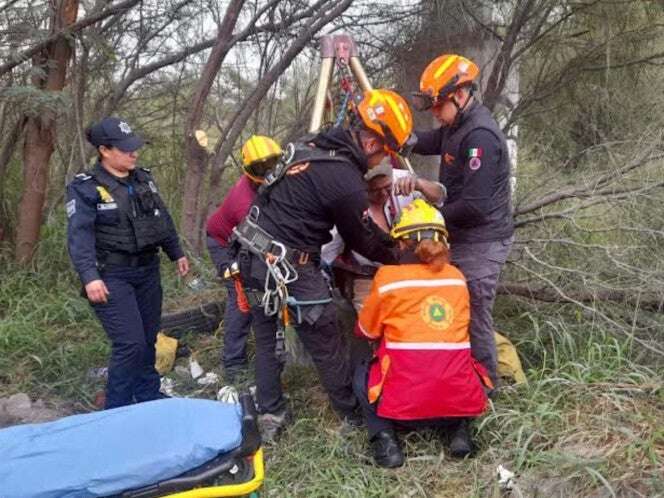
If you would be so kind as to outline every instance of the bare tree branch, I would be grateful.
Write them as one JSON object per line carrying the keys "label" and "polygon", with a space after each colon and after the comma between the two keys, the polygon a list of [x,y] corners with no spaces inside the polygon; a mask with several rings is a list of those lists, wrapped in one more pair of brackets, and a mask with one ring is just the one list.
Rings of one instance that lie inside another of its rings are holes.
{"label": "bare tree branch", "polygon": [[69,36],[82,30],[87,27],[115,14],[128,10],[139,3],[142,0],[124,0],[119,3],[106,8],[96,13],[86,17],[68,27],[53,34],[11,58],[8,62],[0,66],[0,77],[15,67],[26,61],[43,50],[51,44],[61,38]]}
{"label": "bare tree branch", "polygon": [[271,86],[293,60],[304,48],[309,41],[320,29],[347,9],[353,0],[336,1],[336,6],[326,14],[312,18],[307,27],[303,29],[278,62],[268,71],[252,92],[244,101],[230,121],[225,133],[220,137],[215,151],[210,188],[212,196],[218,198],[221,175],[224,169],[224,165],[244,127],[247,121]]}

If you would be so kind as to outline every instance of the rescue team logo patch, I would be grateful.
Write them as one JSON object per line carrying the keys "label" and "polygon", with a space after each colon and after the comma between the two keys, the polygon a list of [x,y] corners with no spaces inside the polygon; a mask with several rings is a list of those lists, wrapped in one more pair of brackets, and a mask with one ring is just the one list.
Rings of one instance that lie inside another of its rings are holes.
{"label": "rescue team logo patch", "polygon": [[287,176],[291,176],[296,175],[303,172],[308,168],[310,164],[309,162],[304,162],[306,163],[297,164],[292,166],[287,170],[286,174]]}
{"label": "rescue team logo patch", "polygon": [[468,165],[471,170],[478,170],[481,166],[481,157],[483,156],[483,152],[482,148],[469,148],[467,154],[468,159],[469,157],[469,161]]}
{"label": "rescue team logo patch", "polygon": [[445,330],[451,325],[454,318],[454,312],[452,306],[444,299],[434,296],[429,296],[421,305],[421,319],[430,327],[439,330]]}
{"label": "rescue team logo patch", "polygon": [[110,203],[115,202],[113,198],[107,190],[102,186],[97,186],[96,188],[103,203]]}

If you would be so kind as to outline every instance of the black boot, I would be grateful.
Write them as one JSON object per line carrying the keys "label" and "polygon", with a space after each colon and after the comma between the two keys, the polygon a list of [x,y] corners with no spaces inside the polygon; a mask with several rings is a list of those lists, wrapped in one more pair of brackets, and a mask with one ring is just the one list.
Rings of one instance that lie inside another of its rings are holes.
{"label": "black boot", "polygon": [[404,462],[404,456],[395,434],[391,431],[384,430],[377,433],[371,440],[371,445],[375,462],[379,466],[389,468],[394,468],[402,466]]}
{"label": "black boot", "polygon": [[458,458],[463,458],[471,453],[472,449],[472,443],[468,429],[468,424],[466,420],[462,418],[453,430],[450,442],[450,452],[453,457]]}

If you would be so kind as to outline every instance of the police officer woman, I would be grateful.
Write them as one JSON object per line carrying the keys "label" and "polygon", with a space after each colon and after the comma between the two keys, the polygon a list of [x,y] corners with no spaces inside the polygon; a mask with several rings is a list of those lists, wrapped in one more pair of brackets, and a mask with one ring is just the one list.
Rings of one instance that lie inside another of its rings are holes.
{"label": "police officer woman", "polygon": [[162,297],[158,251],[161,246],[171,260],[176,262],[178,272],[182,277],[188,273],[189,263],[181,247],[172,219],[161,198],[149,170],[136,167],[138,152],[145,142],[133,133],[126,121],[113,117],[107,117],[87,130],[87,139],[98,151],[98,161],[91,171],[77,175],[67,188],[68,248],[71,259],[84,287],[84,292],[101,323],[112,345],[105,404],[106,409],[162,398],[159,376],[155,369],[155,343],[160,324]]}

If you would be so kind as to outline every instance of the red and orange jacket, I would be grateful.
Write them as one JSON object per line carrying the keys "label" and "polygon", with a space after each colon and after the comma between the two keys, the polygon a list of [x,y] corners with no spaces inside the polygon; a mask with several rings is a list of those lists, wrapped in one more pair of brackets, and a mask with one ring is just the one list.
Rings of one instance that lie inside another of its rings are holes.
{"label": "red and orange jacket", "polygon": [[358,320],[358,331],[368,338],[381,341],[369,371],[368,386],[369,402],[378,402],[377,411],[379,416],[401,420],[413,420],[448,417],[471,417],[480,415],[486,407],[486,397],[480,378],[486,372],[471,356],[469,332],[470,313],[469,294],[464,276],[458,269],[449,264],[436,273],[424,264],[395,265],[383,266],[376,273],[371,292],[364,304]]}

